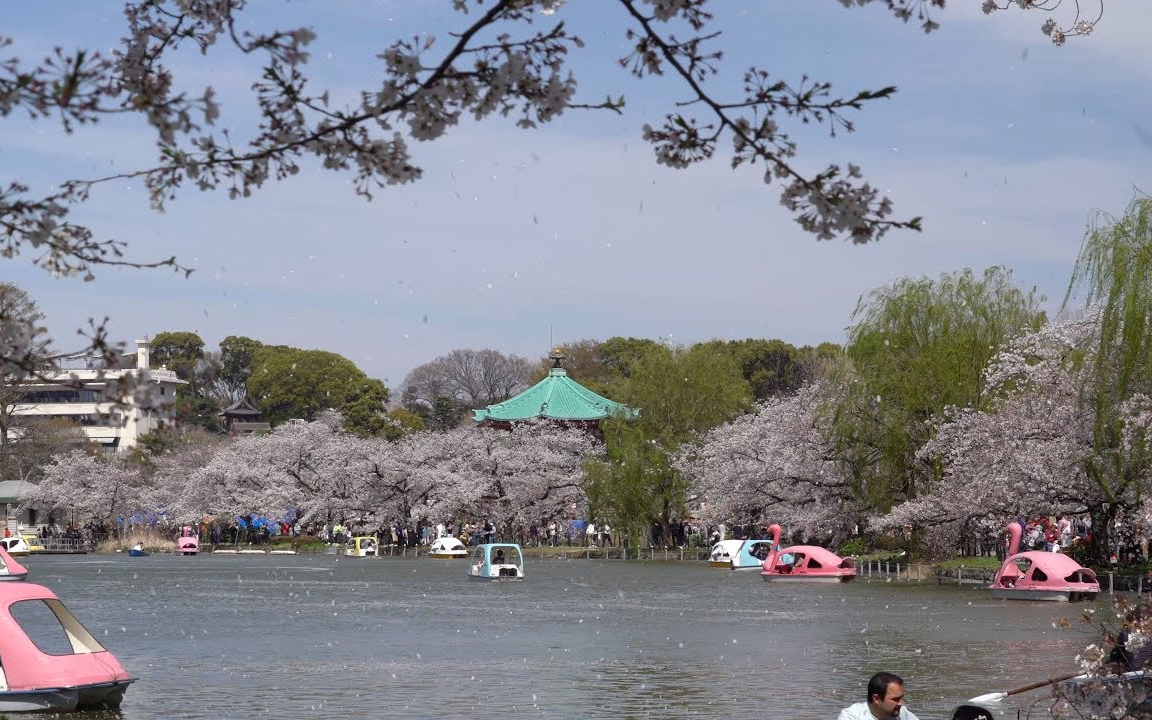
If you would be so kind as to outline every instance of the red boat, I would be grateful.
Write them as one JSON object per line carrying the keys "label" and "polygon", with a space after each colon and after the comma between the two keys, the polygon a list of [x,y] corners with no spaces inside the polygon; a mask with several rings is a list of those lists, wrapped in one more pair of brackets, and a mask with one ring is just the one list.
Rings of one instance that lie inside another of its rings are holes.
{"label": "red boat", "polygon": [[199,551],[199,543],[197,534],[194,528],[190,526],[182,526],[180,536],[176,541],[176,554],[183,555],[197,555]]}
{"label": "red boat", "polygon": [[856,570],[852,557],[842,558],[828,550],[818,546],[798,545],[780,549],[781,526],[774,524],[769,527],[772,540],[771,549],[764,561],[761,575],[765,581],[782,582],[848,582],[856,578]]}
{"label": "red boat", "polygon": [[1012,522],[1005,528],[1009,536],[1008,555],[988,589],[994,598],[1005,599],[1045,601],[1059,601],[1094,600],[1100,590],[1098,581],[1093,571],[1083,567],[1069,556],[1054,552],[1037,551],[1019,552],[1022,530],[1018,523]]}

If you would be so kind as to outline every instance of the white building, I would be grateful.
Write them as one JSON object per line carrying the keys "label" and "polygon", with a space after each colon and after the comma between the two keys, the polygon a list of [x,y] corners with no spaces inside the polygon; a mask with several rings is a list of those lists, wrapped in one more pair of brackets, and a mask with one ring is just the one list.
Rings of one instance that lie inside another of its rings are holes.
{"label": "white building", "polygon": [[[48,379],[69,383],[65,385],[46,382],[30,383],[21,403],[15,406],[15,415],[70,419],[81,428],[88,440],[99,443],[107,449],[122,450],[136,446],[139,437],[172,420],[171,405],[178,387],[186,383],[165,367],[155,368],[150,367],[149,344],[148,340],[137,340],[135,353],[124,354],[118,368],[102,369],[102,360],[84,355],[71,356],[59,359],[60,370]],[[131,374],[156,385],[157,398],[165,408],[160,410],[137,406],[130,395],[118,404],[108,389],[108,383]]]}

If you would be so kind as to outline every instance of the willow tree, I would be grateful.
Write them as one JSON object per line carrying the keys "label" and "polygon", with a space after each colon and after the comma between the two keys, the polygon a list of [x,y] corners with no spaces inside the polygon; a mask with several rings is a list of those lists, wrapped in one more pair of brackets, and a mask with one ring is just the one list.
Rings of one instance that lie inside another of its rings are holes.
{"label": "willow tree", "polygon": [[1148,489],[1149,455],[1147,437],[1134,437],[1126,429],[1126,417],[1132,402],[1152,395],[1152,215],[1152,198],[1141,194],[1133,199],[1120,219],[1098,210],[1087,232],[1062,306],[1066,309],[1079,292],[1087,306],[1099,314],[1098,337],[1084,360],[1088,372],[1083,373],[1082,401],[1094,409],[1093,448],[1084,459],[1086,472],[1099,486],[1107,502],[1093,522],[1097,554],[1106,549],[1108,521],[1133,497]]}
{"label": "willow tree", "polygon": [[916,451],[930,439],[932,418],[949,406],[981,408],[988,400],[982,373],[988,362],[1007,341],[1024,332],[1037,329],[1046,318],[1040,307],[1044,297],[1015,285],[1011,270],[995,265],[979,275],[968,269],[931,278],[905,278],[865,294],[854,311],[846,349],[853,373],[834,409],[832,431],[837,453],[872,506],[883,509],[929,490],[935,471],[931,465],[916,460]]}

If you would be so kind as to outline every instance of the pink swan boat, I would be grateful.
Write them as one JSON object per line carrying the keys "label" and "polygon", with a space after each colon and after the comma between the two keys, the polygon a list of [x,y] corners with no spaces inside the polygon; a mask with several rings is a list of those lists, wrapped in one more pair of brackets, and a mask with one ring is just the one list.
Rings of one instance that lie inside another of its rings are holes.
{"label": "pink swan boat", "polygon": [[993,598],[1018,600],[1057,601],[1093,600],[1101,590],[1094,571],[1083,567],[1070,557],[1061,553],[1038,551],[1019,552],[1022,530],[1018,523],[1012,522],[1005,528],[1010,537],[1008,555],[988,588]]}
{"label": "pink swan boat", "polygon": [[818,546],[798,545],[780,549],[781,526],[774,524],[769,527],[772,540],[771,549],[764,561],[761,575],[765,581],[780,582],[848,582],[856,578],[856,570],[852,557],[842,558],[828,550]]}
{"label": "pink swan boat", "polygon": [[21,581],[26,579],[28,574],[28,570],[10,556],[6,550],[0,547],[0,581]]}
{"label": "pink swan boat", "polygon": [[176,554],[183,555],[197,555],[199,551],[199,544],[195,529],[189,526],[183,526],[181,529],[181,535],[176,542]]}
{"label": "pink swan boat", "polygon": [[82,708],[115,708],[119,706],[129,684],[134,681],[118,662],[68,610],[50,590],[40,585],[26,582],[0,583],[0,671],[0,713],[45,711],[68,712]]}

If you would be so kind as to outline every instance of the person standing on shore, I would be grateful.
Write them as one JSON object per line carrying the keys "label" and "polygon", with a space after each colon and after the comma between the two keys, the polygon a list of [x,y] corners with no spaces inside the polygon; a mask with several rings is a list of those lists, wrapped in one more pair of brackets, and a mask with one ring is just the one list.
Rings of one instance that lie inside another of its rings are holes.
{"label": "person standing on shore", "polygon": [[885,672],[876,673],[869,681],[867,701],[854,704],[840,712],[838,720],[919,720],[905,705],[904,682],[899,676]]}

